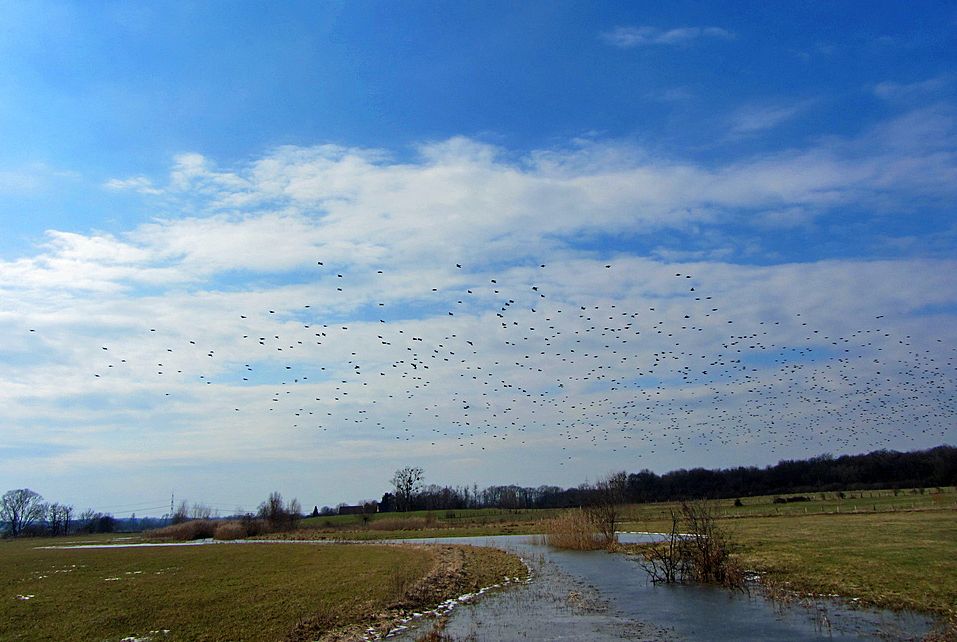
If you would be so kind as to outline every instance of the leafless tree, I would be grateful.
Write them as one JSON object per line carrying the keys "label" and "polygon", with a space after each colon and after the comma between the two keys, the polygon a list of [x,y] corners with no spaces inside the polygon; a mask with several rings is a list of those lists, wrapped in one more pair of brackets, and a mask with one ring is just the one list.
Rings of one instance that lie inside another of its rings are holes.
{"label": "leafless tree", "polygon": [[47,507],[41,495],[29,489],[17,489],[8,491],[0,499],[0,521],[6,523],[10,535],[16,537],[38,520],[44,517]]}
{"label": "leafless tree", "polygon": [[616,530],[621,518],[623,506],[626,500],[627,482],[627,475],[623,470],[608,475],[597,482],[591,489],[591,505],[586,508],[586,513],[597,528],[608,545],[616,542]]}
{"label": "leafless tree", "polygon": [[55,502],[48,505],[47,510],[46,517],[50,535],[55,536],[69,533],[70,529],[73,512],[73,507],[68,505],[60,504]]}
{"label": "leafless tree", "polygon": [[190,514],[189,505],[186,500],[182,500],[171,516],[171,524],[177,524],[184,523],[190,519]]}
{"label": "leafless tree", "polygon": [[199,503],[194,503],[192,507],[191,514],[192,519],[196,519],[209,520],[213,515],[213,509],[206,505]]}
{"label": "leafless tree", "polygon": [[270,530],[279,530],[295,528],[301,518],[301,506],[298,499],[291,500],[287,506],[279,492],[274,490],[269,496],[259,507],[257,517],[266,522]]}
{"label": "leafless tree", "polygon": [[396,471],[391,481],[395,491],[396,506],[398,511],[403,512],[411,509],[413,499],[421,489],[424,476],[423,468],[407,466]]}

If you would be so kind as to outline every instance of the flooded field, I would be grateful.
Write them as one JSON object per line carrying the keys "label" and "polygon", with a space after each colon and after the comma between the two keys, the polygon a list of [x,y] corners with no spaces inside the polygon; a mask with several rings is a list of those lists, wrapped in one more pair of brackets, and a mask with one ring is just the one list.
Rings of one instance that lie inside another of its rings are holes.
{"label": "flooded field", "polygon": [[[444,543],[494,547],[520,555],[532,573],[527,583],[478,596],[453,596],[436,611],[446,615],[444,633],[456,640],[593,640],[597,642],[616,640],[802,641],[809,640],[919,640],[934,627],[933,619],[916,613],[853,608],[833,598],[814,596],[782,606],[762,597],[759,584],[752,585],[750,594],[709,586],[681,585],[653,585],[635,559],[602,551],[571,551],[554,549],[542,543],[542,535],[507,535],[497,536],[393,540],[399,544]],[[207,545],[218,546],[268,544],[331,544],[323,541],[244,541],[225,543],[204,540],[171,544],[120,542],[85,546],[81,543],[50,548],[118,549]],[[405,621],[394,629],[393,639],[411,641],[434,625],[434,620],[423,616]],[[621,543],[642,543],[661,537],[653,533],[619,533]]]}
{"label": "flooded field", "polygon": [[[462,605],[451,612],[444,632],[455,639],[486,640],[707,640],[711,641],[768,640],[794,641],[813,640],[919,639],[933,627],[933,620],[918,614],[848,608],[833,598],[816,598],[788,606],[776,605],[754,591],[749,595],[706,586],[653,586],[635,561],[619,554],[554,550],[529,536],[500,536],[417,541],[444,541],[502,548],[520,555],[533,569],[532,583],[488,596],[475,603]],[[623,542],[648,541],[649,535],[622,534]],[[398,638],[411,641],[422,630],[412,630]]]}

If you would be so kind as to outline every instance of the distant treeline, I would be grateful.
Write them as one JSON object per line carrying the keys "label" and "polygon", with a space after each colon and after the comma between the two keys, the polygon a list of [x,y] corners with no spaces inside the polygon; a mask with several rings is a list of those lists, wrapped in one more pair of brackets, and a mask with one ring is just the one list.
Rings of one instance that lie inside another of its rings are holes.
{"label": "distant treeline", "polygon": [[[902,488],[927,488],[957,485],[957,447],[940,446],[932,449],[912,452],[880,450],[866,454],[835,457],[827,454],[805,460],[784,460],[775,465],[762,468],[745,467],[711,470],[702,468],[682,469],[659,475],[647,469],[627,475],[625,486],[621,491],[625,502],[645,502],[732,498],[749,496],[851,490],[868,490]],[[599,497],[595,487],[587,484],[571,488],[554,486],[522,487],[513,485],[476,488],[432,485],[423,486],[413,497],[410,508],[414,510],[443,510],[473,508],[527,509],[532,508],[562,508],[591,505]],[[394,495],[386,492],[377,508],[381,513],[397,510]]]}

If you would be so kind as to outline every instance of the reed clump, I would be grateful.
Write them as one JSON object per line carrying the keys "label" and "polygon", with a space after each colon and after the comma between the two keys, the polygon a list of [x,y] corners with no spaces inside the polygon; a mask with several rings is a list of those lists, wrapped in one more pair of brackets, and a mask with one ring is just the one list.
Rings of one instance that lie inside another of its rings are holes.
{"label": "reed clump", "polygon": [[155,539],[185,541],[210,538],[213,537],[217,523],[211,520],[191,520],[179,523],[160,528],[147,531],[146,536],[151,539]]}
{"label": "reed clump", "polygon": [[212,538],[219,540],[231,540],[257,536],[270,532],[268,524],[262,520],[252,519],[228,520],[229,521],[199,519],[188,521],[152,530],[146,531],[145,536],[150,539],[180,541],[187,541]]}
{"label": "reed clump", "polygon": [[573,550],[596,550],[606,548],[614,544],[614,538],[610,539],[602,530],[591,515],[580,509],[571,509],[552,519],[545,522],[545,541],[552,547]]}

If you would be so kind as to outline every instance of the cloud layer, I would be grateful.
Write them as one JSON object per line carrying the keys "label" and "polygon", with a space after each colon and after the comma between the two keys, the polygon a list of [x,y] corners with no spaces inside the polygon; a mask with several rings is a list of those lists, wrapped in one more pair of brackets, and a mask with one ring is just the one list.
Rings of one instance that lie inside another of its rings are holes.
{"label": "cloud layer", "polygon": [[[166,177],[111,178],[103,189],[139,193],[164,213],[121,234],[51,230],[37,253],[0,264],[0,330],[16,340],[4,347],[0,410],[9,449],[4,473],[7,485],[30,485],[31,470],[69,477],[170,470],[199,489],[212,473],[232,479],[252,465],[288,470],[291,493],[306,496],[308,484],[323,484],[330,501],[355,493],[372,496],[388,475],[359,487],[341,478],[353,467],[393,468],[419,462],[441,481],[574,482],[612,467],[726,465],[750,459],[872,448],[928,446],[953,437],[955,261],[915,252],[878,259],[867,251],[841,258],[796,259],[787,237],[795,227],[814,228],[822,243],[838,225],[861,229],[863,248],[875,247],[900,233],[916,199],[933,212],[956,197],[952,113],[938,106],[904,114],[854,138],[813,141],[804,147],[722,163],[663,157],[624,142],[592,141],[519,155],[464,136],[421,145],[407,159],[387,150],[337,146],[281,147],[247,163],[225,168],[197,153],[177,155]],[[492,461],[506,467],[520,452],[531,454],[518,478],[477,479]],[[271,488],[236,479],[245,496],[259,496]],[[769,111],[755,131],[790,115]]]}

